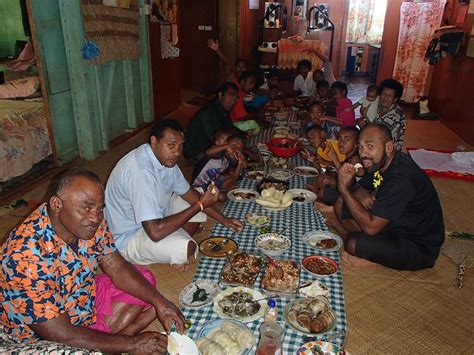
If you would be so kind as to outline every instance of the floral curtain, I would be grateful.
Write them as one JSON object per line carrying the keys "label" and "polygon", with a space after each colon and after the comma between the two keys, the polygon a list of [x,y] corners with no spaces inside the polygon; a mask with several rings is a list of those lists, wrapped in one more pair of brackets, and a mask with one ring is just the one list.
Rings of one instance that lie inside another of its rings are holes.
{"label": "floral curtain", "polygon": [[381,44],[381,43],[387,4],[387,0],[350,0],[346,32],[346,42],[359,43]]}
{"label": "floral curtain", "polygon": [[429,66],[428,61],[425,57],[425,53],[432,38],[434,31],[440,26],[445,5],[447,0],[435,0],[434,2],[426,3],[421,3],[403,2],[401,8],[399,38],[393,77],[404,85],[404,93],[401,99],[407,101],[412,102],[415,96],[423,96],[426,92],[428,86]]}

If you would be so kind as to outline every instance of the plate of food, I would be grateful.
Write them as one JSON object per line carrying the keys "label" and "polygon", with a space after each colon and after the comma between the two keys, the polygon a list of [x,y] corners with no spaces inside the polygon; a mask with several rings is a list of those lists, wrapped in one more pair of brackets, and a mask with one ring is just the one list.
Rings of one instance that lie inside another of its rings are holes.
{"label": "plate of food", "polygon": [[272,188],[272,187],[280,191],[284,191],[288,190],[289,184],[289,182],[287,181],[278,180],[273,178],[264,178],[257,186],[257,192],[261,192],[266,189]]}
{"label": "plate of food", "polygon": [[323,231],[311,231],[304,234],[302,238],[304,243],[309,246],[316,249],[323,251],[327,251],[327,252],[339,250],[343,244],[342,239],[337,235],[331,232]]}
{"label": "plate of food", "polygon": [[318,170],[314,167],[306,166],[298,166],[293,169],[293,171],[296,175],[301,176],[307,178],[315,177],[319,175],[319,174]]}
{"label": "plate of food", "polygon": [[315,202],[317,198],[317,195],[311,191],[304,189],[291,189],[287,191],[292,194],[293,201],[296,203],[302,204],[311,203]]}
{"label": "plate of food", "polygon": [[229,200],[237,202],[249,202],[254,200],[259,197],[259,195],[257,191],[250,189],[238,188],[232,190],[228,192],[227,196]]}
{"label": "plate of food", "polygon": [[287,158],[284,158],[273,156],[268,160],[267,165],[271,168],[278,169],[276,168],[285,169],[290,169],[293,167],[293,163],[288,160]]}
{"label": "plate of food", "polygon": [[313,298],[306,298],[294,300],[285,306],[283,312],[283,316],[286,323],[292,328],[300,332],[313,335],[327,332],[333,329],[336,324],[336,317],[334,312],[331,307],[327,298],[322,296],[318,296]]}
{"label": "plate of food", "polygon": [[199,331],[197,335],[198,339],[196,343],[202,355],[225,354],[235,354],[248,355],[256,343],[256,338],[252,331],[243,323],[232,319],[222,320],[218,319],[210,322],[204,325]]}
{"label": "plate of food", "polygon": [[302,261],[303,268],[315,276],[324,277],[330,276],[338,271],[338,264],[334,260],[330,258],[325,256],[316,255],[312,255],[304,258]]}
{"label": "plate of food", "polygon": [[266,215],[261,213],[253,212],[255,213],[248,213],[245,217],[245,222],[250,225],[256,227],[260,227],[265,226],[269,224],[271,220],[271,216]]}
{"label": "plate of food", "polygon": [[261,197],[255,199],[255,202],[260,205],[264,208],[271,211],[282,211],[289,207],[293,202],[291,193],[276,189],[275,187],[271,187],[261,191]]}
{"label": "plate of food", "polygon": [[262,291],[267,295],[271,295],[289,297],[294,297],[297,293],[297,289],[299,285],[300,277],[300,271],[299,264],[290,260],[282,260],[274,259],[277,265],[283,269],[283,276],[275,267],[269,263],[265,264],[261,285]]}
{"label": "plate of food", "polygon": [[228,318],[238,320],[245,323],[252,322],[262,317],[267,306],[264,296],[258,291],[245,287],[231,287],[223,291],[214,298],[214,311],[220,318],[224,319]]}
{"label": "plate of food", "polygon": [[294,176],[294,174],[291,170],[283,169],[272,169],[268,175],[273,178],[279,180],[286,181],[290,179],[290,178]]}
{"label": "plate of food", "polygon": [[245,252],[239,252],[231,255],[232,266],[227,262],[222,269],[219,277],[221,284],[228,286],[241,286],[252,287],[260,271],[262,263],[262,259],[260,256],[249,254]]}
{"label": "plate of food", "polygon": [[325,284],[320,282],[317,280],[315,280],[305,287],[300,288],[299,292],[301,296],[306,297],[310,297],[323,296],[327,298],[329,297],[330,290],[329,289]]}
{"label": "plate of food", "polygon": [[220,291],[218,284],[213,281],[209,280],[198,280],[186,286],[180,293],[179,296],[179,300],[180,304],[186,307],[198,308],[212,303],[214,298]]}
{"label": "plate of food", "polygon": [[339,355],[343,355],[347,353],[337,345],[332,343],[319,340],[321,341],[312,341],[304,344],[296,350],[296,355],[311,355],[318,354]]}
{"label": "plate of food", "polygon": [[252,170],[247,172],[245,175],[245,176],[247,179],[259,181],[264,179],[265,177],[265,172],[262,170]]}
{"label": "plate of food", "polygon": [[238,246],[237,242],[230,238],[217,236],[213,236],[203,240],[199,244],[199,251],[204,255],[213,258],[220,258],[225,257],[226,253],[230,252],[234,252],[234,253],[238,250]]}

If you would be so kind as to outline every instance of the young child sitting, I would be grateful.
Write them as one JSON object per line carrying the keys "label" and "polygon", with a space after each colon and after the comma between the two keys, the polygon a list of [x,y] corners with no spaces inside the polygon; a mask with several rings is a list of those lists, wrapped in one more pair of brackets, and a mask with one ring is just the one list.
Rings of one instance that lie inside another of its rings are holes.
{"label": "young child sitting", "polygon": [[332,92],[334,97],[337,101],[336,112],[336,117],[325,117],[325,120],[336,124],[340,126],[355,126],[356,124],[355,115],[353,110],[345,110],[352,107],[352,101],[346,97],[348,92],[347,85],[341,81],[337,81],[332,84]]}
{"label": "young child sitting", "polygon": [[313,80],[317,85],[318,81],[325,80],[324,74],[322,70],[318,69],[317,69],[313,71]]}
{"label": "young child sitting", "polygon": [[299,74],[294,81],[294,85],[293,89],[295,93],[295,95],[300,96],[305,96],[309,97],[314,93],[315,89],[315,84],[312,77],[311,66],[311,62],[308,60],[301,60],[298,64],[297,70]]}
{"label": "young child sitting", "polygon": [[205,191],[212,181],[220,189],[219,200],[222,202],[226,200],[228,191],[234,188],[239,177],[245,161],[242,151],[244,144],[243,138],[236,136],[232,136],[228,131],[220,130],[214,134],[214,145],[208,148],[205,152],[206,156],[195,167],[192,178],[191,183],[194,188],[201,188]]}
{"label": "young child sitting", "polygon": [[322,125],[324,120],[323,121],[324,115],[325,113],[323,104],[319,102],[315,102],[309,105],[308,119],[306,122],[306,128],[309,128],[315,125],[321,126]]}
{"label": "young child sitting", "polygon": [[312,155],[308,150],[302,150],[302,156],[309,161],[319,170],[321,170],[321,167],[325,167],[331,164],[330,152],[334,151],[340,162],[345,159],[345,155],[340,152],[338,146],[338,141],[333,139],[326,139],[326,134],[322,127],[316,124],[306,130],[306,136],[309,142],[310,146],[316,149],[316,154]]}
{"label": "young child sitting", "polygon": [[[338,140],[338,144],[339,152],[345,155],[345,159],[341,162],[337,153],[330,144],[328,146],[329,150],[328,155],[337,171],[341,166],[343,162],[347,162],[354,165],[361,162],[358,153],[357,145],[359,133],[359,129],[354,126],[347,126],[340,129]],[[337,183],[337,172],[335,171],[331,171],[319,176],[311,183],[304,187],[316,193],[318,197],[318,200],[329,206],[333,206],[339,194],[336,187]],[[363,167],[356,170],[356,176],[362,176],[364,173]]]}
{"label": "young child sitting", "polygon": [[265,80],[264,84],[259,87],[259,90],[261,90],[263,94],[263,92],[268,92],[272,86],[278,86],[279,79],[277,71],[273,70],[270,70],[265,76]]}
{"label": "young child sitting", "polygon": [[378,95],[378,89],[377,85],[371,85],[367,87],[366,96],[365,96],[358,100],[358,102],[353,105],[349,109],[349,107],[344,110],[347,112],[354,111],[357,107],[361,106],[361,119],[357,122],[361,128],[365,126],[368,122],[373,122],[377,114],[378,104],[379,100]]}

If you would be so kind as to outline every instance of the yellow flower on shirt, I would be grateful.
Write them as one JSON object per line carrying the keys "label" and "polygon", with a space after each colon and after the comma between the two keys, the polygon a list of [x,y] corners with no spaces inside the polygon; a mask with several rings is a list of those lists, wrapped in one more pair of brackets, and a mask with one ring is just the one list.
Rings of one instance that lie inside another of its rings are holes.
{"label": "yellow flower on shirt", "polygon": [[373,182],[374,189],[376,189],[381,185],[383,181],[383,177],[378,170],[374,173]]}

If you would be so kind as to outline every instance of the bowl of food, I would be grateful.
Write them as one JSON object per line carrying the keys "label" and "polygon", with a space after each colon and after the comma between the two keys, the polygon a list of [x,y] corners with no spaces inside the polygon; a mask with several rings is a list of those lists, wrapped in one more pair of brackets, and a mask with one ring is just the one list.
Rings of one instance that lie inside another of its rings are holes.
{"label": "bowl of food", "polygon": [[279,157],[287,158],[292,157],[298,154],[301,148],[299,141],[297,139],[279,138],[274,138],[267,142],[267,145],[272,154]]}
{"label": "bowl of food", "polygon": [[279,256],[289,249],[291,245],[291,240],[287,237],[283,235],[278,235],[278,233],[268,233],[259,235],[255,239],[255,244],[262,253],[271,257],[275,257]]}

